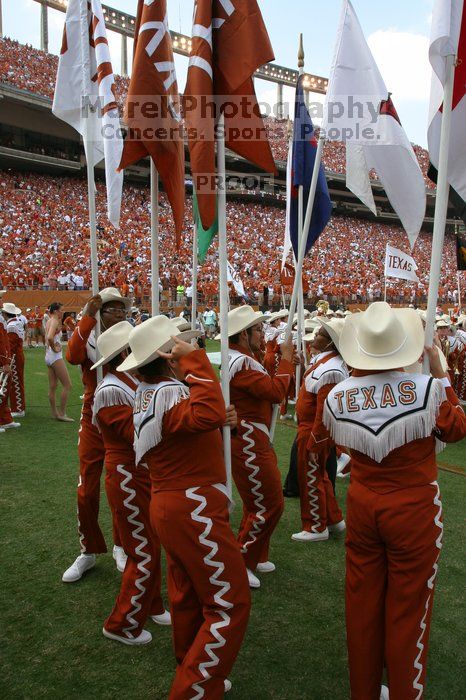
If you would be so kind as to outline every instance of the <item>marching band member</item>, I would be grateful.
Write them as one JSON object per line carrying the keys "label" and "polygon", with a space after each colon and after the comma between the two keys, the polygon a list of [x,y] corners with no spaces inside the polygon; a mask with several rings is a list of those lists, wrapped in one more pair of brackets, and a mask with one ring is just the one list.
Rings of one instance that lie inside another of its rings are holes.
{"label": "marching band member", "polygon": [[[0,399],[0,433],[4,433],[5,429],[21,427],[19,423],[13,421],[8,403],[9,391],[9,384],[11,380],[11,358],[9,340],[7,330],[7,324],[3,314],[0,313],[0,376],[2,377]],[[7,292],[4,290],[0,290],[0,298]]]}
{"label": "marching band member", "polygon": [[12,303],[3,303],[2,312],[6,322],[10,350],[11,358],[11,378],[9,384],[9,401],[11,412],[13,418],[25,416],[24,359],[23,343],[25,336],[25,325],[20,317],[22,311]]}
{"label": "marching band member", "polygon": [[450,318],[444,317],[436,324],[438,334],[443,352],[447,360],[451,384],[461,402],[466,402],[466,339],[464,333],[456,329],[452,324]]}
{"label": "marching band member", "polygon": [[192,330],[181,334],[165,316],[158,316],[135,328],[130,335],[131,354],[118,369],[137,373],[140,383],[136,392],[134,415],[136,464],[148,464],[152,484],[151,519],[167,555],[168,586],[177,670],[169,696],[170,700],[185,700],[196,697],[216,700],[223,697],[226,681],[240,648],[249,617],[250,597],[245,567],[229,524],[221,432],[227,416],[219,382],[205,353],[184,341],[197,335]]}
{"label": "marching band member", "polygon": [[[104,463],[105,451],[99,432],[92,422],[92,408],[97,379],[96,371],[91,369],[96,360],[95,337],[96,315],[100,312],[101,330],[104,331],[125,318],[131,304],[129,299],[122,296],[116,288],[106,288],[88,301],[83,314],[68,344],[66,358],[71,365],[80,365],[85,390],[79,431],[78,450],[80,465],[80,472],[77,493],[78,517],[78,529],[81,548],[81,553],[63,575],[62,580],[66,582],[74,582],[80,579],[83,573],[95,565],[95,555],[107,551],[105,540],[98,522],[100,495],[100,479]],[[125,555],[119,540],[118,529],[114,520],[113,532],[114,544],[113,554],[119,570],[123,572],[125,565]]]}
{"label": "marching band member", "polygon": [[347,500],[346,579],[346,619],[352,699],[379,699],[384,660],[387,668],[390,700],[416,700],[423,697],[433,595],[443,534],[442,507],[437,479],[436,438],[444,442],[456,442],[466,436],[466,417],[453,391],[436,347],[427,348],[432,376],[408,373],[400,369],[416,362],[423,351],[424,333],[421,320],[413,309],[392,309],[386,302],[375,302],[366,311],[347,320],[340,339],[340,352],[348,366],[353,368],[352,376],[334,388],[326,399],[324,421],[336,443],[351,449],[351,480]]}
{"label": "marching band member", "polygon": [[103,628],[103,636],[129,645],[139,645],[149,643],[153,636],[143,627],[149,616],[159,624],[170,625],[170,616],[164,607],[161,596],[160,544],[150,522],[150,480],[147,465],[135,466],[133,412],[135,395],[138,383],[136,379],[125,373],[118,372],[116,368],[126,357],[132,325],[123,320],[104,332],[97,340],[97,347],[102,358],[92,366],[91,370],[96,370],[100,366],[108,368],[105,377],[97,386],[94,396],[93,411],[93,422],[100,431],[105,449],[105,485],[108,499],[113,515],[117,522],[119,534],[127,559],[121,582],[120,591],[114,607]]}
{"label": "marching band member", "polygon": [[330,533],[336,534],[345,531],[345,523],[326,470],[327,461],[334,443],[322,422],[322,416],[325,400],[334,386],[348,377],[348,370],[338,351],[339,338],[345,323],[342,319],[327,321],[321,317],[317,317],[321,328],[315,332],[311,348],[319,353],[312,358],[311,365],[304,376],[304,381],[301,387],[297,404],[298,430],[297,442],[298,454],[298,476],[300,495],[302,530],[292,535],[292,540],[303,542],[328,540]]}
{"label": "marching band member", "polygon": [[229,371],[231,399],[238,414],[238,427],[232,436],[232,462],[233,476],[243,503],[243,518],[238,536],[247,569],[250,587],[260,588],[260,581],[254,573],[256,569],[263,573],[276,570],[274,564],[268,560],[268,554],[270,539],[283,511],[284,505],[280,474],[277,464],[277,458],[269,439],[269,431],[272,414],[272,405],[280,403],[285,398],[294,369],[293,361],[296,357],[291,339],[280,346],[282,357],[274,377],[270,377],[264,368],[254,357],[254,353],[260,347],[262,335],[262,323],[264,316],[258,314],[249,306],[241,306],[228,313],[229,361]]}
{"label": "marching band member", "polygon": [[267,324],[264,331],[265,349],[265,354],[263,363],[266,370],[271,377],[275,375],[277,369],[281,358],[278,342],[279,335],[286,329],[286,320],[288,319],[289,313],[287,309],[283,309],[267,317]]}

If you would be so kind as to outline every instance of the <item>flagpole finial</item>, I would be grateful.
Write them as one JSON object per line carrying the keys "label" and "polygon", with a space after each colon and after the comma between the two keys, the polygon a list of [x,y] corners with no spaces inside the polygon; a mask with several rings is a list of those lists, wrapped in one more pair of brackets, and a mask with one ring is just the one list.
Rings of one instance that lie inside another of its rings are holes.
{"label": "flagpole finial", "polygon": [[304,34],[300,33],[299,38],[298,59],[298,68],[304,68],[304,62],[305,56],[303,44],[303,35]]}

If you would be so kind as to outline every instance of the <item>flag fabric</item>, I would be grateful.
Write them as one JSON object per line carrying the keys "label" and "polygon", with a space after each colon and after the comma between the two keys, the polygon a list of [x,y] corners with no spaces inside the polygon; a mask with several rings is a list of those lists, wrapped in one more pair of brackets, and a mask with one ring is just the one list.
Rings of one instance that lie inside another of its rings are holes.
{"label": "flag fabric", "polygon": [[[214,222],[216,214],[216,194],[215,131],[219,113],[209,107],[217,101],[225,119],[225,141],[228,148],[253,163],[265,172],[276,172],[274,161],[257,101],[252,77],[257,68],[274,59],[273,52],[262,16],[256,0],[196,0],[192,32],[192,47],[184,96],[184,111],[187,128],[193,183],[197,193],[201,219],[205,229],[209,229]],[[242,99],[247,100],[247,107],[242,108]]]}
{"label": "flag fabric", "polygon": [[457,257],[457,267],[458,271],[462,271],[466,270],[466,231],[458,234],[456,239]]}
{"label": "flag fabric", "polygon": [[100,0],[69,0],[67,8],[52,110],[53,114],[77,130],[83,137],[87,166],[92,168],[105,158],[108,218],[115,227],[119,226],[123,174],[116,171],[120,161],[123,145],[120,133],[120,126],[118,109],[115,99],[115,84],[105,26]]}
{"label": "flag fabric", "polygon": [[[290,231],[290,237],[295,257],[298,260],[298,243],[299,203],[298,199],[299,187],[303,186],[303,224],[306,213],[317,150],[317,144],[311,119],[305,102],[303,84],[304,76],[299,76],[297,83],[295,103],[293,141],[292,150],[292,174],[289,223]],[[320,164],[317,186],[309,231],[307,235],[306,255],[323,231],[331,217],[332,207],[323,166]]]}
{"label": "flag fabric", "polygon": [[387,244],[386,248],[385,269],[385,277],[393,277],[415,282],[419,282],[416,272],[418,266],[412,257],[406,253],[398,249]]}
{"label": "flag fabric", "polygon": [[[466,200],[463,200],[453,187],[450,186],[449,195],[449,204],[455,209],[455,214],[458,218],[463,220],[463,221],[466,226]],[[436,168],[430,162],[427,174],[430,180],[436,184],[438,179],[438,173]]]}
{"label": "flag fabric", "polygon": [[463,0],[435,0],[433,11],[429,55],[429,59],[433,69],[429,113],[428,144],[430,162],[438,169],[443,100],[443,92],[446,79],[446,55],[453,54],[457,56],[457,65],[455,69],[448,164],[447,181],[463,201],[466,202],[466,41],[466,6]]}
{"label": "flag fabric", "polygon": [[291,264],[287,262],[282,266],[280,272],[280,280],[282,288],[293,288],[295,279],[295,267]]}
{"label": "flag fabric", "polygon": [[166,0],[159,0],[155,3],[148,0],[139,0],[135,30],[132,72],[125,109],[125,118],[128,128],[120,168],[126,168],[149,155],[152,159],[158,172],[172,209],[178,244],[183,225],[185,200],[184,145],[179,95],[166,4]]}
{"label": "flag fabric", "polygon": [[424,220],[426,205],[426,191],[424,179],[413,149],[404,131],[392,100],[368,45],[353,7],[349,0],[344,1],[327,93],[323,122],[326,138],[346,142],[346,185],[368,207],[377,215],[369,175],[371,169],[375,170],[393,208],[398,215],[413,247]]}
{"label": "flag fabric", "polygon": [[227,281],[232,284],[238,296],[242,297],[246,297],[246,294],[243,283],[238,273],[228,261],[227,266]]}
{"label": "flag fabric", "polygon": [[204,262],[209,248],[214,238],[218,232],[218,217],[216,213],[214,223],[210,228],[206,230],[203,227],[199,212],[196,193],[193,188],[193,217],[197,232],[198,242],[198,260],[202,263]]}

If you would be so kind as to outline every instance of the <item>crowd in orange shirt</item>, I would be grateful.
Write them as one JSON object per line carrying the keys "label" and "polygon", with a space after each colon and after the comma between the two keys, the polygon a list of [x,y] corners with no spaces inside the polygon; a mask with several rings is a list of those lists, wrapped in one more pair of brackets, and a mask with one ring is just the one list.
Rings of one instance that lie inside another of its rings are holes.
{"label": "crowd in orange shirt", "polygon": [[[4,288],[75,289],[72,277],[83,278],[83,288],[90,287],[90,256],[86,181],[82,179],[4,171],[0,173],[0,258],[1,282]],[[408,251],[407,236],[401,228],[334,216],[305,263],[305,278],[308,284],[309,301],[326,296],[332,303],[377,300],[383,293],[383,265],[386,242]],[[121,230],[115,231],[107,221],[105,190],[102,183],[97,183],[99,278],[101,287],[114,286],[141,299],[150,287],[150,194],[147,186],[125,185],[122,205]],[[285,225],[285,209],[249,203],[229,201],[227,206],[229,259],[240,275],[250,300],[258,301],[266,285],[269,289],[269,301],[279,304],[280,286],[279,264],[281,260]],[[187,199],[181,249],[176,251],[172,215],[166,199],[162,194],[160,209],[160,277],[163,288],[171,291],[174,299],[176,286],[182,284],[187,288],[191,285],[192,201]],[[389,298],[410,302],[421,301],[427,292],[431,249],[431,234],[421,234],[414,250],[421,281],[419,285],[396,280],[389,281]],[[440,294],[442,301],[454,301],[457,288],[455,238],[447,234],[443,262]],[[216,246],[215,242],[199,272],[199,291],[206,301],[214,302],[218,292]]]}
{"label": "crowd in orange shirt", "polygon": [[[55,84],[55,79],[58,63],[58,57],[54,55],[45,53],[28,45],[23,45],[7,38],[0,39],[0,81],[14,86],[53,99]],[[276,161],[286,161],[288,150],[288,121],[278,121],[271,118],[266,118],[265,123],[274,157]],[[327,142],[323,154],[323,162],[326,169],[331,172],[340,173],[346,173],[346,160],[345,145],[340,142]],[[429,164],[428,153],[418,145],[413,147],[425,177],[427,187],[434,190],[435,186],[427,177],[427,171]],[[122,110],[128,89],[129,79],[121,76],[115,76],[117,102]],[[371,176],[377,180],[377,174],[372,171]]]}

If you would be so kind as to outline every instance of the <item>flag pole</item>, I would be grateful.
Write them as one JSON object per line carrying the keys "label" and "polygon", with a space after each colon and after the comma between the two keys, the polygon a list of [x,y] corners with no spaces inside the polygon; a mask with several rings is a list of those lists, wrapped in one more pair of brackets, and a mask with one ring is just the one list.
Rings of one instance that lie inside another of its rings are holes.
{"label": "flag pole", "polygon": [[151,157],[150,160],[150,180],[151,202],[151,313],[152,317],[156,316],[160,314],[159,271],[159,183],[158,172]]}
{"label": "flag pole", "polygon": [[[437,192],[435,208],[431,263],[425,333],[425,345],[430,348],[433,343],[435,318],[438,299],[439,285],[448,205],[450,185],[447,180],[448,161],[451,129],[452,104],[456,56],[451,54],[446,57],[446,79],[444,89],[444,94],[439,153],[439,162],[437,184]],[[429,361],[425,354],[423,370],[425,374],[429,374]]]}
{"label": "flag pole", "polygon": [[[92,143],[86,131],[85,142],[85,149],[87,165],[88,203],[89,213],[90,239],[91,275],[92,292],[93,296],[99,294],[98,250],[97,245],[96,209],[95,196],[95,187],[94,170],[92,152]],[[95,335],[97,340],[101,332],[100,312],[96,317]],[[102,367],[97,367],[97,382],[102,381],[103,375]],[[96,361],[100,357],[96,343]]]}
{"label": "flag pole", "polygon": [[192,290],[191,327],[194,332],[196,330],[197,310],[197,291],[198,269],[198,247],[197,226],[195,221],[193,224],[193,256],[192,279]]}
{"label": "flag pole", "polygon": [[[223,394],[226,406],[230,404],[229,365],[228,328],[228,310],[229,302],[227,256],[226,206],[225,157],[225,137],[224,116],[222,112],[219,120],[217,134],[217,171],[219,184],[218,189],[218,242],[219,276],[220,314],[221,344],[221,381]],[[226,484],[228,497],[232,502],[231,452],[231,430],[229,426],[223,426],[223,444],[226,473]]]}
{"label": "flag pole", "polygon": [[[299,287],[297,323],[297,350],[300,354],[302,350],[303,325],[304,319],[304,303],[303,294],[302,273],[299,276]],[[303,237],[304,201],[304,188],[301,184],[298,189],[298,247]],[[299,76],[302,76],[304,72],[304,61],[305,57],[303,43],[303,35],[302,33],[299,34],[298,65]],[[295,385],[295,399],[297,402],[299,393],[301,381],[301,363],[296,368]],[[296,258],[295,260],[295,270],[296,268]]]}

